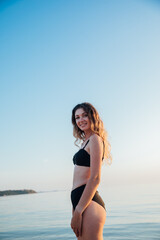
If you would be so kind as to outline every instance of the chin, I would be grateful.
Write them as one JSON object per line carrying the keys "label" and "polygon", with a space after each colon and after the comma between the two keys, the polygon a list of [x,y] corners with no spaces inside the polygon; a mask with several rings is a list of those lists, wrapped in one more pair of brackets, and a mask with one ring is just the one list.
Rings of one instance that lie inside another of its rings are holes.
{"label": "chin", "polygon": [[83,131],[87,131],[91,128],[85,127],[87,128],[80,129]]}

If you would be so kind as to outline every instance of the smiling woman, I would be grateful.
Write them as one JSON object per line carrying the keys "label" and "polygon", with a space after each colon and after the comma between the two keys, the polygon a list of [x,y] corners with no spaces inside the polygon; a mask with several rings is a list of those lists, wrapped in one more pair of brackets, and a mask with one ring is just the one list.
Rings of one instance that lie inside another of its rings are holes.
{"label": "smiling woman", "polygon": [[101,120],[99,115],[97,111],[94,107],[94,106],[89,103],[82,103],[75,106],[75,107],[72,111],[72,117],[73,131],[73,135],[76,139],[75,141],[75,145],[77,145],[76,142],[81,140],[84,142],[86,139],[86,135],[88,131],[87,132],[84,130],[90,129],[93,134],[93,132],[96,134],[101,137],[104,143],[105,143],[104,149],[104,156],[108,163],[111,163],[112,159],[110,152],[110,148],[111,148],[110,144],[108,141],[107,137],[107,132],[104,128],[103,121]]}
{"label": "smiling woman", "polygon": [[74,165],[73,184],[71,195],[72,207],[72,214],[71,227],[79,240],[103,240],[103,229],[105,222],[106,216],[106,212],[105,205],[97,190],[97,188],[100,182],[102,162],[104,158],[111,161],[110,149],[110,145],[107,139],[107,133],[104,129],[102,120],[101,120],[97,111],[91,104],[86,102],[81,104],[76,105],[72,111],[73,136],[76,138],[75,145],[78,140],[83,142],[78,152],[74,155],[73,160]]}

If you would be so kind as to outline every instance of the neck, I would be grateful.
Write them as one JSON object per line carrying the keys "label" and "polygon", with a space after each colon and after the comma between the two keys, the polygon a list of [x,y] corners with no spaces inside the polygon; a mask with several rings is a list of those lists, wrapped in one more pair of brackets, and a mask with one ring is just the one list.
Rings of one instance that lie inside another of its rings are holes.
{"label": "neck", "polygon": [[90,130],[86,131],[85,132],[85,141],[92,135],[92,131]]}

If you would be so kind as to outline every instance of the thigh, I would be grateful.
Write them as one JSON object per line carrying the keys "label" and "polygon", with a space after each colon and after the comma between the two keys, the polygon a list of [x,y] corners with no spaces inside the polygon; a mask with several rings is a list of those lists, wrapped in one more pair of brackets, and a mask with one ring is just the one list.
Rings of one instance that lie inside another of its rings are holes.
{"label": "thigh", "polygon": [[106,217],[106,212],[104,208],[101,205],[94,201],[91,201],[91,202],[84,212],[83,214],[82,221],[82,236],[77,239],[80,240],[95,240],[93,239],[99,240],[103,239],[103,228],[105,223]]}

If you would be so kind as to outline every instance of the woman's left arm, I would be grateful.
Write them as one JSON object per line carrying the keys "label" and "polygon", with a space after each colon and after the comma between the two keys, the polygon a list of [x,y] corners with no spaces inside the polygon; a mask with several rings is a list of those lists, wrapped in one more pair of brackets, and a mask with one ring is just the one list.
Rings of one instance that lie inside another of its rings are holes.
{"label": "woman's left arm", "polygon": [[87,207],[90,203],[95,193],[100,182],[101,174],[102,157],[103,153],[103,146],[101,137],[99,137],[99,136],[95,134],[91,136],[90,141],[90,177],[87,182],[86,186],[80,199],[78,204],[75,209],[76,212],[77,210],[79,214],[82,214]]}

